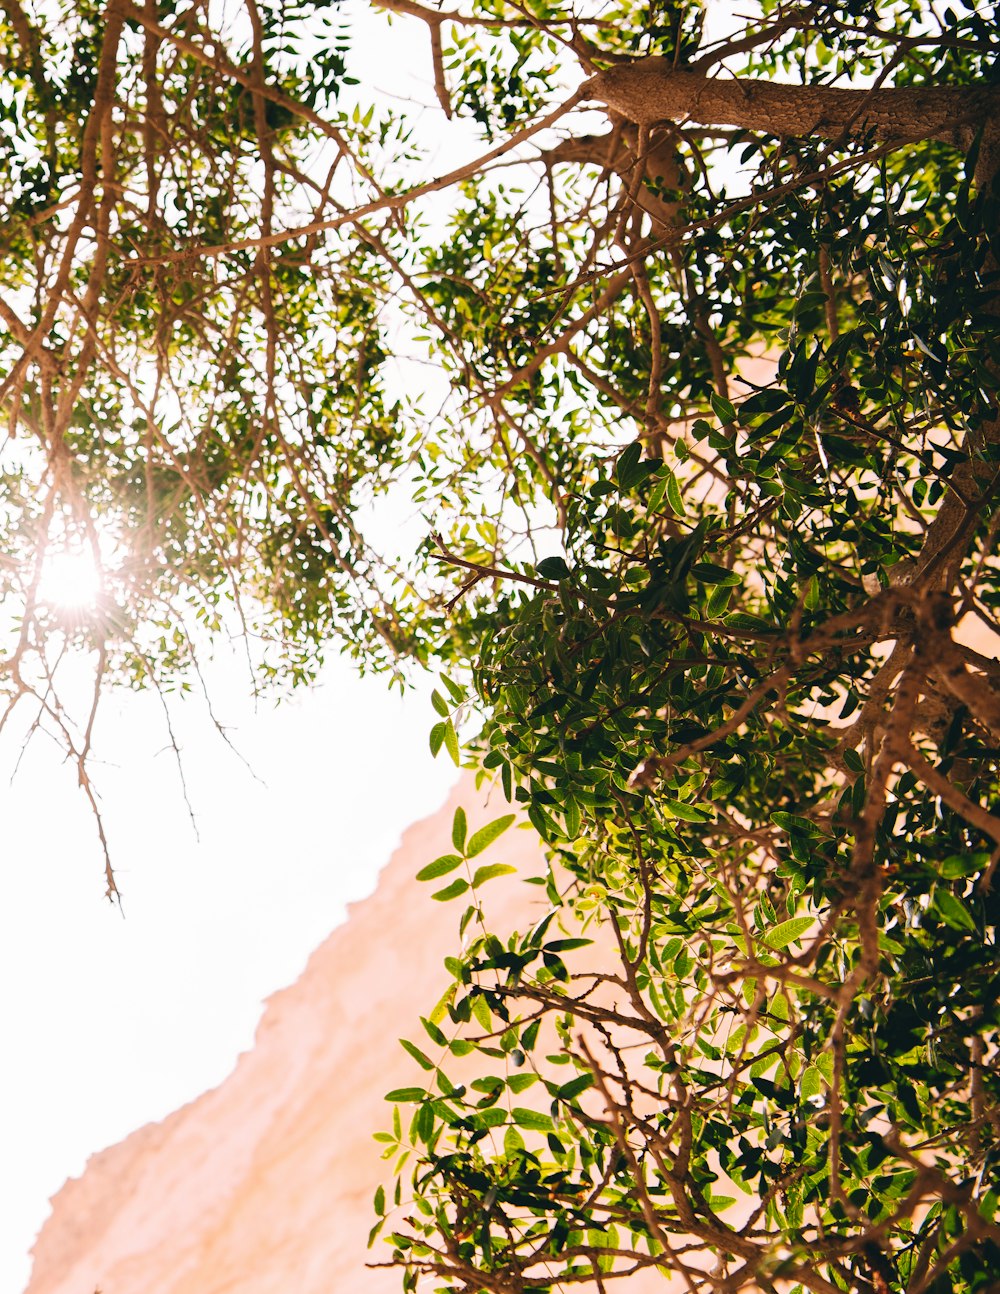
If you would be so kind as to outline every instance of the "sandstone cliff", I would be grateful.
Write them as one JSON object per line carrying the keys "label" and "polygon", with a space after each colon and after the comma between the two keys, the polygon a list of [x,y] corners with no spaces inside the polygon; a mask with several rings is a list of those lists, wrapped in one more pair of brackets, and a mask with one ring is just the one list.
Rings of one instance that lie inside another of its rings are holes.
{"label": "sandstone cliff", "polygon": [[[416,1066],[398,1045],[436,1001],[448,978],[441,960],[455,946],[458,905],[436,903],[413,876],[421,865],[448,850],[453,809],[462,802],[474,826],[503,812],[502,802],[483,808],[483,796],[464,780],[439,813],[409,829],[370,898],[353,908],[349,919],[315,952],[298,982],[268,1000],[253,1048],[241,1057],[227,1081],[156,1125],[149,1125],[91,1159],[81,1177],[68,1182],[53,1200],[53,1212],[37,1240],[28,1294],[293,1294],[379,1294],[400,1289],[399,1273],[365,1269],[372,1195],[385,1170],[371,1132],[387,1124],[386,1090],[414,1082]],[[540,868],[538,839],[528,830],[510,830],[490,856],[516,865],[519,874],[490,884],[490,910],[497,928],[524,922],[539,891],[521,882]]]}

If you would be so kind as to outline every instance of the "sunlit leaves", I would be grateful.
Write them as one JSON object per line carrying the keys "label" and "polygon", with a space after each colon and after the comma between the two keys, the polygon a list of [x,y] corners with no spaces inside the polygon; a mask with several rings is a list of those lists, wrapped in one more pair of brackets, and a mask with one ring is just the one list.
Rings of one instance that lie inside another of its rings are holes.
{"label": "sunlit leaves", "polygon": [[[983,996],[995,971],[995,904],[978,892],[988,857],[968,819],[906,772],[898,726],[983,806],[996,791],[995,755],[976,720],[946,699],[934,719],[933,680],[901,720],[885,641],[924,651],[913,565],[956,472],[967,472],[973,368],[984,391],[996,386],[974,354],[994,352],[972,308],[971,255],[989,255],[962,190],[962,160],[933,142],[874,161],[859,160],[870,140],[840,140],[846,162],[819,185],[801,178],[830,165],[827,143],[758,137],[723,145],[756,171],[757,203],[727,204],[679,140],[682,216],[698,229],[670,256],[645,256],[643,291],[628,283],[574,332],[595,297],[581,294],[569,268],[595,230],[610,229],[619,176],[597,169],[586,232],[574,235],[581,190],[567,167],[550,173],[549,207],[531,224],[528,204],[499,184],[471,195],[431,263],[433,298],[462,338],[456,385],[497,384],[551,341],[549,358],[509,392],[520,435],[545,448],[557,488],[517,460],[509,467],[518,492],[550,488],[561,509],[557,539],[513,571],[487,615],[472,588],[466,629],[486,722],[475,743],[482,763],[543,838],[551,859],[536,896],[548,906],[525,936],[489,934],[488,904],[469,905],[460,919],[466,944],[434,1019],[455,1029],[480,1071],[460,1109],[436,1111],[438,1136],[420,1189],[451,1222],[471,1198],[484,1222],[460,1243],[486,1289],[497,1272],[531,1273],[532,1254],[559,1255],[564,1275],[622,1270],[626,1254],[648,1253],[650,1210],[668,1234],[684,1235],[650,1145],[678,1154],[685,1110],[691,1110],[687,1191],[725,1249],[722,1218],[739,1190],[755,1198],[769,1253],[804,1254],[837,1284],[853,1279],[836,1254],[866,1252],[865,1228],[892,1219],[899,1280],[908,1280],[929,1224],[906,1205],[914,1171],[883,1129],[941,1138],[954,1162],[967,1162],[970,1032],[995,1049],[995,1019]],[[769,35],[749,57],[753,71],[822,81],[857,68],[874,77],[886,52],[871,34],[819,28]],[[971,530],[968,562],[983,608],[997,597],[983,530]],[[979,1244],[956,1217],[947,1236],[966,1257],[949,1261],[953,1288],[967,1290]],[[460,526],[458,555],[496,575],[496,552]],[[559,313],[547,313],[554,273],[553,242],[564,260]],[[565,1204],[590,1188],[603,1172],[585,1218],[567,1219]],[[619,10],[608,50],[628,42],[631,11]],[[600,996],[605,955],[615,967],[613,1005]],[[595,931],[610,953],[587,953],[580,930]],[[612,1100],[627,1133],[594,1116]],[[665,28],[668,15],[643,14],[647,30]],[[427,1222],[419,1241],[433,1250],[436,1224]],[[652,1102],[639,1115],[632,1083]],[[502,862],[469,875],[479,884]]]}

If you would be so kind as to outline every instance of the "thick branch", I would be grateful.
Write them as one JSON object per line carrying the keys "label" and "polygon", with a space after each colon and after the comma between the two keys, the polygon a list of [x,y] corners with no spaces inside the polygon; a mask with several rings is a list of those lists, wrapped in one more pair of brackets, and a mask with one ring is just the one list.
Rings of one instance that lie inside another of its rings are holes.
{"label": "thick branch", "polygon": [[782,136],[871,137],[881,141],[897,138],[936,138],[968,149],[978,125],[1000,109],[1000,88],[985,85],[887,88],[873,91],[811,85],[776,84],[758,80],[710,78],[688,71],[677,71],[666,58],[649,58],[603,71],[584,84],[585,94],[637,124],[689,120],[705,125],[725,125]]}

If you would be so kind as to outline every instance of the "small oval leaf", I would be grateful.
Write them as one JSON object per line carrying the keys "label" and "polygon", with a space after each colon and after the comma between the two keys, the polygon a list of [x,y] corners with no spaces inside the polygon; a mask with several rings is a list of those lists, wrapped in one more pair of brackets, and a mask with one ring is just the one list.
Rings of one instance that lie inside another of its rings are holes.
{"label": "small oval leaf", "polygon": [[463,862],[462,857],[456,854],[447,854],[441,856],[420,870],[416,875],[417,881],[430,881],[448,873],[453,870]]}
{"label": "small oval leaf", "polygon": [[407,1087],[405,1088],[395,1089],[386,1094],[384,1099],[389,1102],[410,1103],[414,1103],[422,1101],[428,1095],[424,1089],[417,1087]]}
{"label": "small oval leaf", "polygon": [[482,852],[508,828],[514,820],[515,815],[509,814],[497,819],[475,832],[469,841],[467,852],[467,857],[472,858]]}
{"label": "small oval leaf", "polygon": [[774,927],[764,938],[763,942],[768,946],[774,949],[782,949],[797,939],[814,924],[813,919],[808,917],[798,917],[783,922]]}
{"label": "small oval leaf", "polygon": [[513,866],[505,864],[493,864],[478,868],[474,875],[472,882],[473,888],[477,888],[489,880],[501,875],[513,873],[517,870]]}
{"label": "small oval leaf", "polygon": [[434,1063],[418,1048],[412,1043],[405,1039],[400,1039],[400,1044],[417,1062],[422,1068],[429,1071],[435,1068]]}
{"label": "small oval leaf", "polygon": [[464,851],[465,844],[467,833],[467,821],[465,811],[460,805],[456,810],[453,818],[452,835],[452,841],[455,848],[460,852]]}
{"label": "small oval leaf", "polygon": [[436,900],[441,901],[447,901],[459,896],[467,891],[469,887],[468,881],[463,878],[457,878],[446,887],[436,892],[431,896]]}
{"label": "small oval leaf", "polygon": [[520,1127],[532,1130],[548,1132],[555,1128],[551,1118],[536,1111],[525,1108],[515,1107],[512,1111],[514,1122]]}

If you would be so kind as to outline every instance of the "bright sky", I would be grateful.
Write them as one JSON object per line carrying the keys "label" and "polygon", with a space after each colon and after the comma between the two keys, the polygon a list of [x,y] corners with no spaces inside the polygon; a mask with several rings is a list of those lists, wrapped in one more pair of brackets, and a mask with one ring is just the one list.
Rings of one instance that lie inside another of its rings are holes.
{"label": "bright sky", "polygon": [[[201,841],[188,820],[156,697],[109,694],[97,736],[97,749],[106,762],[95,769],[124,905],[124,915],[103,898],[102,864],[89,810],[58,750],[42,736],[32,743],[5,798],[0,921],[0,1035],[5,1043],[0,1090],[0,1291],[21,1291],[28,1279],[30,1246],[54,1195],[68,1176],[78,1176],[90,1155],[223,1081],[252,1040],[264,998],[298,977],[310,952],[345,918],[345,904],[369,893],[406,825],[436,809],[457,774],[445,755],[432,762],[427,744],[430,680],[402,699],[379,677],[360,680],[346,661],[329,664],[318,687],[278,707],[266,702],[254,708],[239,660],[222,658],[209,675],[213,705],[259,782],[215,733],[201,704],[176,705],[173,716]],[[392,99],[434,104],[420,23],[395,22],[390,34],[359,0],[353,6],[357,75]],[[475,152],[472,134],[453,122],[428,170],[438,174]],[[0,748],[0,780],[8,780],[18,750]],[[716,4],[715,27],[730,7]],[[433,108],[420,125],[441,119]]]}

